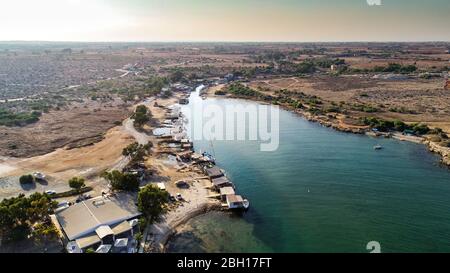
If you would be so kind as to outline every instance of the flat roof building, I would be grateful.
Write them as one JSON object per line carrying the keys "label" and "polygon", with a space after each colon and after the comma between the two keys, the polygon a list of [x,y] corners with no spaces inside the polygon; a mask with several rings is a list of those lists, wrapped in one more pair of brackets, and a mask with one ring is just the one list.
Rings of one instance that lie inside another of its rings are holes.
{"label": "flat roof building", "polygon": [[216,178],[220,177],[224,175],[222,171],[217,166],[213,166],[215,167],[208,168],[205,170],[208,177],[212,179],[212,178]]}
{"label": "flat roof building", "polygon": [[244,199],[239,195],[227,195],[226,198],[228,207],[231,209],[243,208],[244,206]]}
{"label": "flat roof building", "polygon": [[134,198],[128,194],[118,194],[117,196],[108,198],[100,197],[86,200],[71,206],[65,210],[57,213],[56,218],[64,233],[69,241],[76,240],[81,248],[99,243],[103,238],[110,236],[114,236],[132,229],[131,225],[128,221],[141,215],[134,202]]}
{"label": "flat roof building", "polygon": [[223,201],[226,201],[226,197],[229,195],[235,195],[235,191],[233,187],[227,186],[229,187],[226,187],[220,188],[220,196]]}
{"label": "flat roof building", "polygon": [[212,183],[214,188],[218,190],[219,189],[225,187],[232,187],[233,185],[231,181],[226,177],[225,176],[221,176],[221,177],[211,179]]}

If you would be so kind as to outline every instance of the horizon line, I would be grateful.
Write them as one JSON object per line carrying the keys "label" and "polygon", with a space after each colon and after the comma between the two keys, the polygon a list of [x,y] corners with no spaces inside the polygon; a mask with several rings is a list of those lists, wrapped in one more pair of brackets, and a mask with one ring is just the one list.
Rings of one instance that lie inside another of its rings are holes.
{"label": "horizon line", "polygon": [[83,40],[0,40],[0,43],[289,43],[293,44],[310,43],[450,43],[450,40],[386,40],[357,40],[341,41],[337,40],[323,41],[285,41],[249,40],[248,41],[242,40],[231,40],[227,41],[213,40],[166,40],[143,41],[136,40],[132,41],[114,40],[82,41]]}

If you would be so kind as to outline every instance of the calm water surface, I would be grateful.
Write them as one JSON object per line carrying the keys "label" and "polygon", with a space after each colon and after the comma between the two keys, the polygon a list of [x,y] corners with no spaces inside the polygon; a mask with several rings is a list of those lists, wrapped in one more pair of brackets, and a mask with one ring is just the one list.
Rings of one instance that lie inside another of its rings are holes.
{"label": "calm water surface", "polygon": [[[424,145],[343,133],[309,122],[290,112],[280,111],[280,146],[276,152],[261,152],[257,141],[213,141],[213,147],[218,165],[226,171],[228,176],[236,185],[238,192],[251,200],[251,209],[241,217],[232,217],[219,213],[206,214],[190,221],[183,232],[177,235],[169,244],[169,251],[174,252],[367,252],[366,246],[369,241],[379,241],[383,252],[450,252],[450,170],[439,165],[439,157],[428,152]],[[202,100],[193,92],[189,106],[214,104],[222,107],[232,104],[255,104],[254,102],[226,99],[212,99]],[[194,141],[196,150],[212,150],[210,141]],[[372,148],[379,143],[385,148],[378,152]]]}

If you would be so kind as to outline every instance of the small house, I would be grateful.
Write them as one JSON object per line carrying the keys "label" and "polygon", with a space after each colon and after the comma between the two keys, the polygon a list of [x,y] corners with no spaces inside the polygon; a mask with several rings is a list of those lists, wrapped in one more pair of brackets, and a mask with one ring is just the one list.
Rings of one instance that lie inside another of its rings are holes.
{"label": "small house", "polygon": [[244,199],[239,195],[227,195],[226,200],[227,204],[230,209],[237,209],[244,208]]}
{"label": "small house", "polygon": [[226,187],[220,188],[220,196],[222,200],[222,201],[226,201],[228,195],[235,195],[235,191],[233,187],[227,186],[229,187]]}
{"label": "small house", "polygon": [[211,179],[213,186],[213,188],[219,191],[221,188],[226,187],[232,187],[234,186],[232,182],[228,180],[228,178],[224,176],[219,177]]}
{"label": "small house", "polygon": [[220,177],[224,176],[223,171],[222,173],[221,169],[216,166],[213,167],[209,168],[208,167],[205,171],[207,176],[211,179]]}

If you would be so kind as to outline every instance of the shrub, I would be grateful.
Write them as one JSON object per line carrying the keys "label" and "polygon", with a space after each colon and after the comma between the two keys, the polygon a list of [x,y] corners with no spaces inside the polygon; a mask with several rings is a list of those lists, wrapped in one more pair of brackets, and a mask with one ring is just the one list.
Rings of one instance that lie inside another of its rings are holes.
{"label": "shrub", "polygon": [[137,176],[133,174],[127,173],[123,173],[117,170],[112,170],[114,171],[102,173],[102,177],[109,181],[113,190],[134,191],[138,191],[139,187],[139,181]]}
{"label": "shrub", "polygon": [[151,223],[157,220],[161,214],[165,211],[166,207],[165,206],[168,201],[169,193],[156,187],[153,185],[148,185],[139,191],[138,198],[138,206],[139,210],[143,213],[144,217]]}
{"label": "shrub", "polygon": [[70,179],[69,182],[68,181],[70,187],[74,189],[74,190],[78,192],[82,188],[85,186],[85,179],[80,177],[74,177]]}
{"label": "shrub", "polygon": [[28,174],[29,175],[23,175],[19,178],[19,182],[22,184],[30,184],[34,182],[34,177],[32,175]]}

